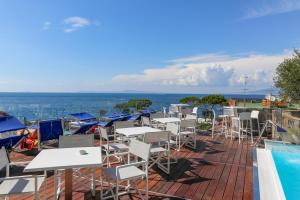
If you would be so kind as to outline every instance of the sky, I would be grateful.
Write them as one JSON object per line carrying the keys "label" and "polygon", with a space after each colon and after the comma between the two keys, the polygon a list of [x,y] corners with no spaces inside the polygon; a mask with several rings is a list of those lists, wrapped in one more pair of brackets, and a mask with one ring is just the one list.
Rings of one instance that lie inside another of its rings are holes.
{"label": "sky", "polygon": [[134,91],[172,93],[238,93],[242,91],[246,76],[248,91],[255,91],[272,87],[275,70],[279,63],[292,55],[294,48],[300,47],[300,28],[299,24],[300,12],[300,0],[254,0],[250,1],[230,0],[225,1],[215,0],[56,0],[49,1],[43,0],[0,0],[0,92],[111,92]]}

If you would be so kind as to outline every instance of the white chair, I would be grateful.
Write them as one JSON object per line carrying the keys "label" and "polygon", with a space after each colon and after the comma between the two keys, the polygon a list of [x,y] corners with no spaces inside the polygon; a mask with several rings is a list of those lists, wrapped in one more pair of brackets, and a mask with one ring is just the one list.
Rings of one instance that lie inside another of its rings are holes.
{"label": "white chair", "polygon": [[197,120],[197,116],[196,115],[188,114],[187,114],[184,119],[185,120],[191,119],[196,120]]}
{"label": "white chair", "polygon": [[231,138],[232,138],[234,134],[238,135],[239,140],[239,144],[241,140],[242,139],[249,134],[250,134],[251,138],[251,142],[253,143],[253,136],[252,125],[251,114],[248,112],[241,112],[239,115],[239,117],[232,117],[231,120],[231,132],[230,130]]}
{"label": "white chair", "polygon": [[[127,145],[123,143],[119,143],[113,140],[112,142],[109,137],[105,128],[101,127],[99,127],[98,130],[100,137],[100,145],[102,149],[105,152],[106,156],[102,159],[105,160],[105,158],[108,166],[109,166],[112,164],[109,159],[110,156],[113,155],[118,159],[118,163],[119,162],[123,160],[122,157],[117,156],[117,153],[123,152],[127,152],[128,151],[128,147]],[[103,143],[103,141],[104,140],[107,142]]]}
{"label": "white chair", "polygon": [[216,125],[218,121],[221,121],[221,134],[224,134],[226,138],[231,134],[230,129],[230,119],[235,116],[235,112],[233,108],[231,107],[223,107],[223,114],[219,115],[213,110],[212,109],[213,113],[214,117],[213,116],[212,133],[212,137],[214,136]]}
{"label": "white chair", "polygon": [[[259,111],[258,110],[255,110],[251,111],[251,120],[255,120],[257,123],[257,130],[259,136],[260,134],[260,128],[259,115]],[[252,131],[254,131],[253,129]]]}
{"label": "white chair", "polygon": [[182,108],[180,112],[180,118],[185,118],[186,116],[186,115],[190,114],[188,115],[192,114],[192,110],[189,108]]}
{"label": "white chair", "polygon": [[[135,139],[131,139],[129,145],[128,159],[128,163],[123,165],[115,166],[117,167],[104,168],[102,172],[101,187],[101,193],[100,197],[103,199],[111,198],[111,196],[107,196],[110,192],[114,199],[119,199],[119,196],[130,192],[130,180],[145,179],[145,199],[148,199],[148,162],[150,155],[150,145]],[[124,192],[119,192],[120,183],[127,181],[127,185]],[[105,194],[103,194],[104,184],[104,180],[108,181],[109,191]],[[141,158],[141,161],[137,161],[135,158],[134,161],[131,161],[131,155],[137,158]],[[139,198],[142,199],[141,193],[136,184],[136,190],[139,194]],[[114,192],[113,187],[116,187]],[[133,183],[137,183],[135,180]]]}
{"label": "white chair", "polygon": [[167,117],[167,108],[165,107],[163,107],[163,112],[164,118]]}
{"label": "white chair", "polygon": [[90,135],[75,135],[63,136],[59,136],[59,148],[65,148],[82,147],[93,147],[94,145],[94,135],[92,134],[88,134]]}
{"label": "white chair", "polygon": [[115,130],[121,128],[127,128],[134,127],[134,122],[132,121],[115,121],[113,125],[114,129]]}
{"label": "white chair", "polygon": [[[59,148],[66,148],[85,147],[93,147],[94,145],[94,136],[93,134],[89,134],[87,135],[78,135],[60,136],[59,139]],[[79,180],[82,179],[87,179],[91,181],[91,187],[93,194],[94,197],[95,193],[95,188],[94,190],[95,182],[95,169],[92,169],[91,173],[94,174],[90,177],[80,172],[80,168],[75,168],[77,169],[73,169],[73,176],[76,177],[77,182],[83,186],[86,187],[88,186],[84,183]],[[56,183],[56,177],[54,183],[55,184],[55,188],[58,188],[57,194],[58,196],[61,191],[60,187],[64,184],[61,181],[62,170],[59,170],[54,172],[54,176],[58,176],[58,183]]]}
{"label": "white chair", "polygon": [[116,131],[116,129],[125,128],[135,127],[134,126],[134,122],[132,121],[115,121],[113,125],[114,131],[114,141],[125,142],[127,141],[123,141],[123,137],[120,136]]}
{"label": "white chair", "polygon": [[176,106],[170,106],[169,109],[169,117],[176,117],[179,112],[179,108]]}
{"label": "white chair", "polygon": [[[149,132],[145,133],[144,138],[143,137],[144,142],[151,145],[150,154],[151,152],[149,164],[148,170],[149,169],[156,164],[161,170],[168,174],[170,173],[170,132],[168,131],[162,131],[160,132]],[[165,161],[161,159],[166,159],[166,161]]]}
{"label": "white chair", "polygon": [[192,111],[192,114],[197,116],[198,114],[198,107],[194,107]]}
{"label": "white chair", "polygon": [[0,151],[0,170],[4,168],[5,166],[6,170],[6,177],[0,178],[1,183],[0,186],[0,197],[5,197],[5,199],[8,199],[10,195],[16,195],[32,193],[34,194],[34,200],[39,199],[38,191],[45,180],[44,187],[44,199],[46,199],[46,173],[42,175],[34,175],[14,176],[10,176],[10,167],[14,165],[19,165],[23,166],[29,163],[30,162],[11,162],[10,164],[9,159],[7,153],[4,147],[2,147]]}
{"label": "white chair", "polygon": [[[185,145],[194,149],[196,149],[196,121],[194,120],[182,120],[180,124],[180,127],[178,124],[172,123],[167,123],[166,130],[166,131],[170,131],[172,133],[171,137],[170,144],[174,146],[175,144],[176,148],[174,148],[178,151],[180,151],[181,147]],[[172,138],[175,138],[175,140],[172,140]]]}
{"label": "white chair", "polygon": [[164,114],[161,112],[157,112],[155,113],[151,113],[150,116],[150,120],[153,120],[155,118],[164,118]]}
{"label": "white chair", "polygon": [[191,148],[196,149],[196,120],[192,119],[184,119],[186,120],[181,120],[180,125],[180,134],[183,140],[183,141],[180,142],[182,143],[180,144],[185,145]]}
{"label": "white chair", "polygon": [[158,118],[164,118],[164,114],[160,112],[156,112],[158,113],[152,113],[150,114],[150,118],[151,122],[150,120],[151,127],[163,129],[165,128],[165,124],[159,123],[155,121],[153,121],[153,119]]}
{"label": "white chair", "polygon": [[141,119],[142,126],[149,126],[150,127],[151,126],[151,122],[149,118],[144,116],[142,116]]}

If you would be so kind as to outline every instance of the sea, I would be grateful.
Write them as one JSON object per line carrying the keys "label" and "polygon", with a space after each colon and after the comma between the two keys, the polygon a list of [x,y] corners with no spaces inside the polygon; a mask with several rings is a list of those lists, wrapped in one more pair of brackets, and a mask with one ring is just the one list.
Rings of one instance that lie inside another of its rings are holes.
{"label": "sea", "polygon": [[[158,110],[162,110],[163,107],[167,107],[172,103],[178,103],[181,98],[188,96],[195,96],[202,97],[207,94],[161,94],[139,93],[4,93],[0,93],[0,110],[8,113],[20,119],[33,120],[44,120],[56,118],[68,117],[68,114],[80,112],[88,112],[98,117],[101,110],[103,110],[109,113],[114,113],[119,111],[114,108],[116,104],[128,101],[130,99],[144,98],[152,100],[151,108]],[[243,99],[243,98],[260,100],[264,98],[264,95],[253,95],[249,94],[245,95],[241,94],[224,94],[225,98]]]}

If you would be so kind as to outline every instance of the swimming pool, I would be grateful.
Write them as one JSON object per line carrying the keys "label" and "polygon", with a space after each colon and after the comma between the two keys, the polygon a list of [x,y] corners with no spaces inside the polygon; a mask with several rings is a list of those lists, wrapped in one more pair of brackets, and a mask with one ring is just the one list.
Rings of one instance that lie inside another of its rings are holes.
{"label": "swimming pool", "polygon": [[[267,142],[267,149],[271,149],[272,155],[276,168],[285,196],[287,200],[300,199],[300,147],[299,145],[295,145],[283,143],[277,143]],[[271,148],[269,147],[271,144]]]}
{"label": "swimming pool", "polygon": [[[283,142],[278,142],[266,140],[265,143],[265,149],[256,149],[256,156],[255,160],[257,172],[257,179],[253,182],[258,184],[260,189],[255,189],[260,192],[257,199],[275,199],[282,200],[286,199],[289,200],[300,199],[300,145],[294,145]],[[256,172],[254,170],[254,177]]]}

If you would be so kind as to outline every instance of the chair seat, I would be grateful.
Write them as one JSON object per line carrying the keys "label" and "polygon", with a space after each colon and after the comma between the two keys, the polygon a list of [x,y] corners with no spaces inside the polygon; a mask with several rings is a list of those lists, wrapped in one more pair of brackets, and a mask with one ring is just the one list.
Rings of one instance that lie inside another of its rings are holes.
{"label": "chair seat", "polygon": [[154,147],[150,149],[150,153],[158,153],[167,151],[165,148],[161,147],[157,146],[159,147]]}
{"label": "chair seat", "polygon": [[220,115],[217,117],[222,118],[228,117],[228,115]]}
{"label": "chair seat", "polygon": [[191,135],[195,133],[191,131],[190,131],[183,131],[179,133],[182,135]]}
{"label": "chair seat", "polygon": [[105,168],[104,170],[104,174],[109,177],[115,180],[119,179],[120,180],[124,180],[136,178],[147,175],[146,174],[146,173],[135,166],[130,166],[122,168],[120,168],[119,171],[118,175],[117,173],[117,169],[115,168]]}
{"label": "chair seat", "polygon": [[[111,143],[113,144],[109,144],[109,150],[112,151],[126,151],[128,150],[128,146],[122,143]],[[107,145],[103,145],[103,146],[107,151],[108,146],[107,148]]]}
{"label": "chair seat", "polygon": [[[35,181],[33,177],[29,177],[31,178],[18,178],[9,180],[5,180],[1,183],[0,188],[0,195],[18,194],[23,193],[31,193],[35,191]],[[41,176],[37,177],[37,189],[38,191],[43,182],[45,177]]]}

